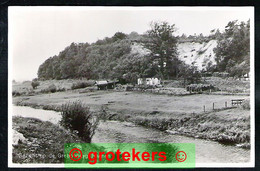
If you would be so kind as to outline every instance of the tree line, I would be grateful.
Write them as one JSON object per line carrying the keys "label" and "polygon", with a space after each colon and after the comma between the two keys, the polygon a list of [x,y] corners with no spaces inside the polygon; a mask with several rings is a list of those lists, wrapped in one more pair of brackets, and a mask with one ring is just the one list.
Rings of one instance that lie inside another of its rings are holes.
{"label": "tree line", "polygon": [[222,72],[227,72],[232,76],[238,76],[236,77],[242,76],[249,73],[250,69],[250,21],[249,19],[246,23],[244,22],[238,22],[236,19],[235,21],[231,21],[226,25],[225,30],[218,38],[218,44],[214,51],[216,55],[216,59],[217,65],[209,69],[214,70]]}

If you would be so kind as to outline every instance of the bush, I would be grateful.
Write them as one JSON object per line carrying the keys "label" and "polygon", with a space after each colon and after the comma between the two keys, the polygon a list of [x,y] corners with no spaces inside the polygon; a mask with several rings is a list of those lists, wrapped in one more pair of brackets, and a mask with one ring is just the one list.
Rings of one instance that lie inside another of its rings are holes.
{"label": "bush", "polygon": [[244,100],[241,105],[241,107],[245,110],[250,110],[250,100]]}
{"label": "bush", "polygon": [[48,87],[48,91],[52,93],[56,92],[57,90],[56,86],[53,84],[52,84]]}
{"label": "bush", "polygon": [[62,118],[60,122],[60,125],[70,130],[71,131],[76,131],[79,137],[84,141],[88,143],[90,143],[93,136],[98,125],[99,121],[98,119],[94,117],[92,113],[90,112],[89,107],[85,106],[82,102],[78,101],[74,102],[70,102],[62,105],[61,108],[61,112]]}
{"label": "bush", "polygon": [[201,55],[206,52],[207,49],[203,49],[205,50],[200,50],[198,51],[198,55]]}
{"label": "bush", "polygon": [[37,81],[32,81],[31,85],[33,88],[34,89],[35,89],[41,84]]}
{"label": "bush", "polygon": [[12,90],[12,96],[16,97],[14,96],[20,96],[22,94],[19,92],[14,90],[13,92]]}
{"label": "bush", "polygon": [[53,93],[60,90],[61,89],[57,89],[57,88],[54,84],[50,84],[52,85],[48,86],[48,88],[43,89],[39,92],[44,93]]}
{"label": "bush", "polygon": [[74,89],[78,89],[88,87],[92,85],[93,84],[91,84],[87,82],[76,82],[78,83],[73,83],[72,88],[71,86],[72,91]]}

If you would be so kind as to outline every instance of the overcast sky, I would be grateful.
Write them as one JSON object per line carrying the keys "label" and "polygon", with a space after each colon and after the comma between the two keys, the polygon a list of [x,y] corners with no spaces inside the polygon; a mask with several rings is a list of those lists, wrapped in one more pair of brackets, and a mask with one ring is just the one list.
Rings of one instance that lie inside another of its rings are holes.
{"label": "overcast sky", "polygon": [[139,7],[135,8],[130,7],[126,8],[121,7],[115,8],[73,7],[9,7],[8,21],[9,25],[8,35],[9,39],[9,62],[12,57],[12,78],[18,81],[30,80],[37,77],[37,72],[39,65],[43,63],[49,57],[56,55],[73,42],[87,42],[92,43],[99,39],[112,36],[118,31],[123,32],[128,34],[135,31],[141,34],[148,30],[150,21],[166,21],[171,24],[175,24],[178,29],[176,35],[180,35],[184,33],[188,35],[196,33],[197,34],[203,33],[205,35],[209,34],[210,30],[217,28],[223,29],[228,22],[234,20],[246,21],[253,16],[253,8],[228,8],[224,7],[214,8],[210,7],[198,8],[191,7],[187,8],[143,8]]}

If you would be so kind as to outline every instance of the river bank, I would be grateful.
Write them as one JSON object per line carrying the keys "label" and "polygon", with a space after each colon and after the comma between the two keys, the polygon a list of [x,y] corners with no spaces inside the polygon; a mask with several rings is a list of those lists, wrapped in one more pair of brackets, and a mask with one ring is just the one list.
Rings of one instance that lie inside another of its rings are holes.
{"label": "river bank", "polygon": [[[13,144],[13,148],[12,157],[13,163],[62,163],[64,162],[64,143],[84,143],[80,138],[68,131],[48,121],[43,121],[39,119],[35,118],[30,118],[18,116],[14,116],[12,119],[13,123],[13,131],[20,133],[20,137],[12,137],[18,139],[17,143]],[[22,136],[24,138],[19,138]]]}

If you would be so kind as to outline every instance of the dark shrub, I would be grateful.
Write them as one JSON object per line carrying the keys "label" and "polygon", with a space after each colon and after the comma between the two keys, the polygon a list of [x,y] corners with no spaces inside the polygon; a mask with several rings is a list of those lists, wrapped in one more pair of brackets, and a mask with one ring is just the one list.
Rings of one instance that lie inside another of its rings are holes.
{"label": "dark shrub", "polygon": [[98,125],[99,120],[93,116],[88,107],[81,102],[79,101],[75,101],[77,102],[70,102],[62,105],[61,108],[61,112],[62,118],[60,122],[60,125],[72,131],[77,131],[78,136],[84,141],[88,143],[90,143],[93,136]]}
{"label": "dark shrub", "polygon": [[12,96],[20,96],[22,94],[20,93],[19,92],[14,90],[13,92],[12,90]]}
{"label": "dark shrub", "polygon": [[34,89],[35,89],[41,84],[37,81],[32,81],[31,85],[33,88]]}
{"label": "dark shrub", "polygon": [[198,51],[198,55],[201,55],[206,52],[207,49],[203,49],[205,50],[200,50]]}
{"label": "dark shrub", "polygon": [[244,100],[241,105],[241,107],[245,110],[250,110],[250,100]]}
{"label": "dark shrub", "polygon": [[57,90],[56,86],[53,84],[52,84],[48,87],[48,91],[52,93],[56,92]]}
{"label": "dark shrub", "polygon": [[59,89],[57,89],[57,87],[53,84],[52,84],[46,88],[41,90],[40,92],[43,93],[53,93],[59,91]]}
{"label": "dark shrub", "polygon": [[73,83],[72,87],[70,88],[73,89],[78,89],[87,87],[92,86],[92,84],[87,82],[76,82],[78,83]]}

